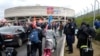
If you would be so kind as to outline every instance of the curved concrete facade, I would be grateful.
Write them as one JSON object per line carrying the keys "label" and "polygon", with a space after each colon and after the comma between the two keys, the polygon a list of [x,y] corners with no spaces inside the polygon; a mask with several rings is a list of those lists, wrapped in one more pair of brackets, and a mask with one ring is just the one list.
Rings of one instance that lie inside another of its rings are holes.
{"label": "curved concrete facade", "polygon": [[[5,10],[5,15],[4,13],[5,18],[17,17],[21,17],[32,16],[49,16],[50,14],[47,13],[47,8],[50,8],[47,6],[19,6],[21,7],[17,7],[9,8]],[[56,16],[59,17],[57,16],[66,17],[74,17],[75,12],[74,11],[74,10],[68,8],[58,7],[52,7],[53,9],[53,14],[51,14],[52,16]]]}

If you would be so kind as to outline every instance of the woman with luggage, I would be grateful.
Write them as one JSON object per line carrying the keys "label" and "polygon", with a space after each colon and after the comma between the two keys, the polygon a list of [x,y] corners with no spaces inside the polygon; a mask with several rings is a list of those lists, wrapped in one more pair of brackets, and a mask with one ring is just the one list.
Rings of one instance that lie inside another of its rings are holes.
{"label": "woman with luggage", "polygon": [[45,35],[45,39],[46,37],[45,43],[44,56],[48,56],[46,55],[51,56],[52,52],[54,52],[54,50],[56,47],[56,40],[54,31],[53,31],[51,26],[49,25],[46,30]]}
{"label": "woman with luggage", "polygon": [[[80,56],[85,56],[83,55],[88,56],[93,56],[93,51],[91,43],[91,38],[94,37],[95,33],[95,30],[90,27],[88,23],[87,25],[85,22],[82,22],[81,27],[80,27],[77,35],[78,39],[78,43],[77,46],[80,50]],[[88,49],[88,51],[86,53],[85,51]],[[94,36],[93,34],[94,32]],[[91,49],[91,50],[90,51],[90,49]]]}

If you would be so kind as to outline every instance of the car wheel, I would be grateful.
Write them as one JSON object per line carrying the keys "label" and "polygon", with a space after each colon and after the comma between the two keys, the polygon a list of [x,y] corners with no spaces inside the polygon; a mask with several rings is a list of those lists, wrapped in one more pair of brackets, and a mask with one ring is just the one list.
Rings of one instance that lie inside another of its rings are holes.
{"label": "car wheel", "polygon": [[18,41],[18,47],[22,46],[22,39],[19,38]]}

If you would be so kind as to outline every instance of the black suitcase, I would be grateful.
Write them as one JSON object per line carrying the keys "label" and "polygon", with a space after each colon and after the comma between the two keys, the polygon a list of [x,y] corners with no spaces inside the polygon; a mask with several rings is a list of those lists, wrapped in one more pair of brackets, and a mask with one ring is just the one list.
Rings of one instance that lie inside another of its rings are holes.
{"label": "black suitcase", "polygon": [[83,48],[80,48],[80,56],[93,56],[93,53],[94,51],[92,47],[92,43],[90,47],[88,47],[88,42],[86,46],[85,44]]}
{"label": "black suitcase", "polygon": [[11,47],[7,47],[5,51],[6,55],[7,56],[17,56],[17,50],[16,52],[15,48]]}
{"label": "black suitcase", "polygon": [[32,45],[31,41],[28,40],[27,47],[27,56],[31,56],[32,50]]}
{"label": "black suitcase", "polygon": [[79,55],[84,56],[93,56],[93,49],[91,48],[82,48],[80,52],[81,54]]}

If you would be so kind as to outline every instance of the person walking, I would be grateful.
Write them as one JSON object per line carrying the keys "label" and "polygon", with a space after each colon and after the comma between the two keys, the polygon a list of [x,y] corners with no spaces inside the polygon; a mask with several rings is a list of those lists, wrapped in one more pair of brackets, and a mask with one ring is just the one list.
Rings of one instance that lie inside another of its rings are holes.
{"label": "person walking", "polygon": [[84,22],[82,22],[77,34],[78,41],[77,46],[77,48],[80,48],[82,44],[83,46],[84,42],[86,44],[87,37],[86,39],[87,36],[88,38],[87,33],[87,26],[85,25],[88,25]]}
{"label": "person walking", "polygon": [[59,27],[58,31],[59,29],[59,33],[60,37],[62,37],[63,25],[64,24],[60,23]]}
{"label": "person walking", "polygon": [[42,39],[44,36],[43,32],[42,34],[42,28],[41,30],[40,24],[36,23],[37,24],[33,24],[32,27],[33,28],[29,36],[29,38],[32,44],[32,55],[35,56],[36,56],[36,53],[38,49],[39,51],[39,56],[42,56]]}
{"label": "person walking", "polygon": [[[83,48],[85,50],[84,48],[88,47],[86,48],[92,48],[91,40],[94,36],[95,38],[96,33],[94,29],[93,28],[89,26],[90,25],[84,22],[83,23],[82,21],[81,26],[78,31],[77,38],[78,36],[78,41],[77,46],[80,50],[80,56],[82,56],[82,52]],[[91,51],[92,51],[92,50],[91,49]],[[91,52],[91,54],[92,54],[92,53]]]}
{"label": "person walking", "polygon": [[71,19],[67,19],[67,22],[64,28],[64,33],[66,36],[66,41],[68,48],[69,53],[68,51],[69,54],[73,53],[73,44],[74,38],[73,40],[74,36],[73,38],[74,32],[73,30],[75,30],[73,27],[72,23],[71,25]]}
{"label": "person walking", "polygon": [[49,24],[45,33],[46,38],[45,36],[46,39],[45,44],[45,48],[44,55],[50,55],[51,56],[51,53],[54,52],[54,51],[56,47],[56,40],[55,36],[56,37],[55,33],[52,29],[52,26],[50,25]]}
{"label": "person walking", "polygon": [[[88,43],[88,47],[90,47],[90,40],[89,39],[93,38],[97,35],[96,34],[95,30],[91,27],[89,26],[90,25],[84,22],[83,23],[82,21],[81,26],[78,31],[77,38],[78,36],[78,40],[77,47],[79,48],[83,45],[87,45],[87,43]],[[87,41],[88,38],[88,42]]]}

